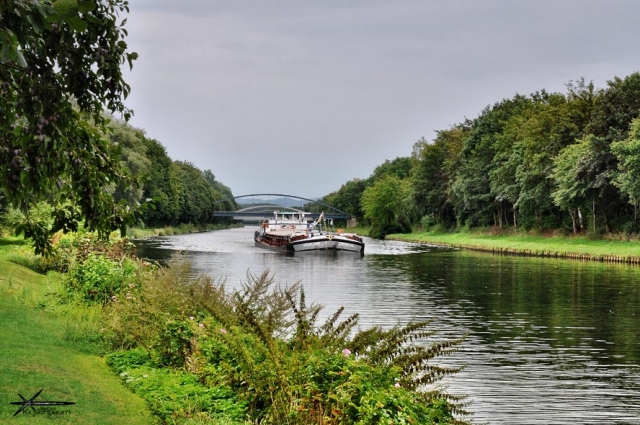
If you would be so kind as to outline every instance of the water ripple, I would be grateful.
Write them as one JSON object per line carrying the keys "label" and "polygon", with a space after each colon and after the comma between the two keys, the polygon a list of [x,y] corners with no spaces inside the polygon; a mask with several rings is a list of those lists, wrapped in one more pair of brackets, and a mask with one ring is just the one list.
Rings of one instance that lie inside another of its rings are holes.
{"label": "water ripple", "polygon": [[313,253],[309,255],[284,256],[255,247],[252,241],[253,228],[231,230],[163,238],[145,243],[144,251],[157,258],[176,250],[185,251],[197,269],[226,280],[228,286],[236,286],[245,279],[247,270],[259,273],[270,268],[278,281],[287,284],[302,281],[308,302],[324,304],[324,318],[344,304],[346,314],[360,313],[360,327],[380,326],[388,327],[414,320],[433,319],[440,339],[454,338],[469,332],[459,352],[438,361],[443,365],[467,367],[443,382],[452,394],[467,395],[474,424],[640,424],[640,319],[636,313],[640,300],[639,269],[586,263],[493,256],[392,241],[366,240],[366,256]]}

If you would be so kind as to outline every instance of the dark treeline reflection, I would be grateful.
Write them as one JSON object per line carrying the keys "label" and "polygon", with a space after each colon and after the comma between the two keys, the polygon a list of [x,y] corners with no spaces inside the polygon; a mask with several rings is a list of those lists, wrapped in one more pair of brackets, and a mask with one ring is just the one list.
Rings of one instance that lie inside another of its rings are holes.
{"label": "dark treeline reflection", "polygon": [[[534,338],[556,348],[575,347],[589,345],[595,349],[584,351],[596,357],[598,362],[636,364],[640,361],[639,331],[640,327],[640,285],[640,271],[635,267],[573,261],[517,257],[465,252],[443,252],[430,255],[417,253],[401,256],[378,256],[370,263],[373,269],[385,272],[392,269],[402,273],[411,286],[411,296],[418,297],[436,290],[442,295],[433,301],[444,303],[455,302],[466,316],[465,323],[473,333],[480,335],[488,343],[497,343],[506,339],[522,338],[526,342]],[[508,320],[517,316],[518,320]]]}

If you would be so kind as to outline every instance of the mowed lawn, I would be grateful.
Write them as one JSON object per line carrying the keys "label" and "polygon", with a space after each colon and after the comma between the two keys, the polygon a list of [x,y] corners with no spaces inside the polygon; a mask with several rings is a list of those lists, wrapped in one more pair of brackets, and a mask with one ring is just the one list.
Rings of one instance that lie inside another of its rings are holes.
{"label": "mowed lawn", "polygon": [[387,235],[389,239],[417,242],[443,244],[487,250],[498,249],[507,249],[534,254],[543,252],[556,253],[560,256],[570,254],[582,254],[592,256],[596,258],[604,256],[640,257],[640,242],[636,241],[612,240],[603,239],[595,240],[582,236],[578,237],[569,236],[565,237],[550,237],[527,235],[493,235],[485,233],[447,233],[424,232],[420,233]]}
{"label": "mowed lawn", "polygon": [[[79,317],[67,312],[66,316],[49,312],[37,307],[38,303],[47,298],[43,295],[59,284],[56,275],[45,276],[6,260],[7,253],[13,245],[20,244],[19,240],[0,239],[0,423],[15,424],[152,424],[153,420],[143,400],[133,394],[124,387],[98,354],[99,346],[87,339],[82,331],[84,325]],[[50,408],[52,413],[35,413],[28,406],[23,413],[13,416],[20,407],[9,403],[21,401],[20,395],[28,399],[41,390],[35,401],[71,401],[77,404]]]}

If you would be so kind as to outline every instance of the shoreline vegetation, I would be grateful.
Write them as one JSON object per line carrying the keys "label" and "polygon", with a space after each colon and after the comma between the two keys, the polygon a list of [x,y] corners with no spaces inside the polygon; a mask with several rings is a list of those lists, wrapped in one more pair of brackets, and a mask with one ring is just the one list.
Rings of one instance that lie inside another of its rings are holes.
{"label": "shoreline vegetation", "polygon": [[[432,321],[412,322],[387,329],[376,327],[360,331],[357,314],[343,318],[339,308],[322,323],[317,319],[321,306],[306,304],[302,285],[280,286],[266,270],[262,275],[248,275],[240,290],[226,290],[224,283],[205,275],[195,275],[187,262],[177,257],[164,268],[135,259],[133,245],[125,239],[114,238],[106,243],[90,233],[65,234],[55,242],[52,258],[35,255],[23,238],[0,236],[0,337],[9,343],[0,348],[0,366],[5,382],[0,392],[6,400],[16,396],[16,392],[34,394],[44,387],[48,400],[74,401],[77,405],[62,423],[154,423],[230,425],[269,424],[350,424],[373,423],[467,424],[466,399],[446,393],[439,380],[460,370],[438,365],[440,359],[458,350],[464,338],[438,340]],[[44,414],[15,417],[18,423],[44,423],[51,419]],[[0,406],[0,414],[7,417],[15,412],[11,405]]]}
{"label": "shoreline vegetation", "polygon": [[212,231],[233,228],[242,227],[242,224],[208,224],[204,226],[190,224],[182,224],[175,226],[169,226],[145,228],[133,227],[127,229],[127,237],[131,239],[141,239],[159,236],[169,236]]}
{"label": "shoreline vegetation", "polygon": [[[43,388],[47,399],[77,402],[67,419],[71,422],[102,423],[164,423],[232,425],[296,423],[376,423],[388,417],[398,420],[417,417],[418,423],[464,423],[466,403],[439,390],[415,391],[421,384],[436,384],[443,375],[455,374],[456,370],[436,367],[433,362],[457,350],[462,339],[436,342],[422,348],[407,342],[434,335],[430,322],[411,323],[388,330],[377,328],[357,332],[357,315],[341,319],[339,309],[323,324],[316,323],[319,307],[306,305],[302,287],[280,288],[267,272],[262,275],[248,275],[242,291],[227,292],[222,283],[206,276],[194,277],[189,265],[177,258],[168,269],[146,264],[132,257],[132,245],[119,237],[105,244],[90,234],[71,234],[60,237],[53,259],[37,256],[22,237],[0,236],[0,338],[11,342],[0,349],[0,370],[7,381],[0,391],[5,399],[12,399],[18,391],[33,394]],[[387,235],[387,239],[447,246],[503,254],[640,264],[640,245],[638,239],[609,236],[605,238],[508,232],[491,229],[451,233],[436,230]],[[224,225],[205,228],[190,226],[156,229],[130,229],[131,236],[138,238],[216,230],[235,226]],[[5,417],[16,412],[7,404],[0,411]],[[367,237],[369,228],[359,227],[350,230]],[[50,419],[43,413],[32,423],[44,423]]]}
{"label": "shoreline vegetation", "polygon": [[588,236],[548,236],[537,234],[513,234],[484,230],[476,230],[467,232],[451,233],[435,231],[422,231],[409,234],[393,234],[387,235],[386,239],[408,242],[414,242],[493,253],[500,255],[509,255],[564,259],[640,265],[640,241],[626,236],[617,237],[613,235],[601,238],[592,238]]}

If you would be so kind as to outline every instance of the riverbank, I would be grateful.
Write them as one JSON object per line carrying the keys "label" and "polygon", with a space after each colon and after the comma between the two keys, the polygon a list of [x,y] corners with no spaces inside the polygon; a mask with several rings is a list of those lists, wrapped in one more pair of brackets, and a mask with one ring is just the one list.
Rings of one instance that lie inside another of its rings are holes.
{"label": "riverbank", "polygon": [[474,232],[448,233],[438,232],[418,232],[410,234],[389,234],[386,238],[392,240],[426,243],[507,255],[517,255],[550,258],[556,258],[631,264],[640,265],[640,241],[631,240],[593,239],[584,236],[550,236],[519,234],[515,235],[509,235]]}
{"label": "riverbank", "polygon": [[167,226],[159,228],[138,228],[136,227],[127,229],[127,236],[132,239],[140,239],[158,236],[168,236],[202,232],[227,229],[231,228],[242,227],[242,224],[211,224],[204,226],[199,226],[191,224],[182,224],[178,226]]}
{"label": "riverbank", "polygon": [[[24,243],[21,238],[0,238],[0,341],[0,375],[3,381],[0,387],[0,424],[10,420],[12,424],[79,423],[104,424],[153,424],[153,419],[143,399],[130,392],[113,373],[99,354],[101,349],[94,337],[99,331],[95,313],[88,309],[66,309],[60,306],[56,313],[45,307],[46,303],[51,301],[51,293],[58,291],[61,285],[60,275],[53,273],[42,275],[11,261],[16,255],[14,251]],[[20,407],[8,403],[21,401],[19,394],[29,399],[41,390],[40,394],[34,401],[70,401],[75,405],[31,409],[27,408],[24,413],[13,416]]]}
{"label": "riverbank", "polygon": [[[3,375],[2,394],[7,401],[19,394],[47,394],[42,400],[70,401],[78,408],[78,414],[68,408],[60,423],[151,423],[154,419],[159,423],[229,425],[300,423],[376,423],[385,417],[397,423],[467,423],[454,420],[454,414],[465,416],[464,404],[437,386],[427,392],[417,390],[425,380],[434,383],[459,369],[444,367],[432,370],[435,358],[454,353],[465,338],[430,341],[428,346],[412,346],[415,339],[432,332],[430,321],[414,322],[384,330],[380,328],[354,331],[358,326],[357,315],[340,320],[341,308],[322,325],[315,322],[320,308],[305,305],[303,289],[298,284],[281,288],[267,270],[261,275],[248,275],[241,290],[228,291],[207,275],[196,275],[188,263],[175,258],[169,267],[158,268],[129,256],[130,244],[125,240],[101,241],[91,234],[70,234],[58,241],[53,258],[36,257],[20,238],[0,238],[0,338],[7,343],[0,347],[0,371]],[[16,412],[11,405],[0,407],[0,421]],[[62,270],[40,274],[32,270]],[[15,421],[25,421],[21,414]]]}

